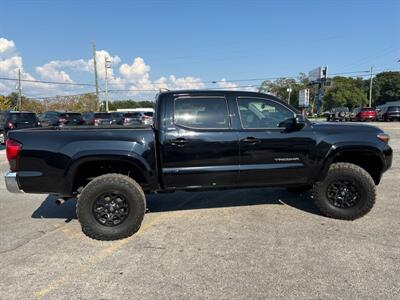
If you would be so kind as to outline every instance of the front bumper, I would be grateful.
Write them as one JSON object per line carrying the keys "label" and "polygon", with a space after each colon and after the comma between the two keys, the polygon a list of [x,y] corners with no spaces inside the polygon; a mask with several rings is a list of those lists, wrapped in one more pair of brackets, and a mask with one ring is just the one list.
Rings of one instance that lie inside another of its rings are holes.
{"label": "front bumper", "polygon": [[12,193],[21,193],[23,192],[20,188],[18,184],[17,173],[15,172],[8,171],[5,175],[5,182],[7,190]]}

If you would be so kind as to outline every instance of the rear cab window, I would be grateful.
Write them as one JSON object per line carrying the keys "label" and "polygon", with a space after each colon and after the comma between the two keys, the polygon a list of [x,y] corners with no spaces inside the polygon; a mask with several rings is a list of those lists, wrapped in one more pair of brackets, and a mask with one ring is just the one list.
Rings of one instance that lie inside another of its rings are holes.
{"label": "rear cab window", "polygon": [[35,114],[33,113],[11,113],[10,116],[10,121],[13,122],[17,123],[19,122],[30,123],[34,123],[38,121],[38,120]]}
{"label": "rear cab window", "polygon": [[108,119],[111,118],[111,114],[109,113],[95,113],[94,116],[96,118],[104,119]]}
{"label": "rear cab window", "polygon": [[59,116],[63,118],[69,119],[73,118],[78,119],[82,118],[82,115],[79,113],[63,113]]}
{"label": "rear cab window", "polygon": [[174,108],[174,123],[179,126],[197,129],[230,129],[228,108],[226,100],[224,97],[181,97],[175,99]]}

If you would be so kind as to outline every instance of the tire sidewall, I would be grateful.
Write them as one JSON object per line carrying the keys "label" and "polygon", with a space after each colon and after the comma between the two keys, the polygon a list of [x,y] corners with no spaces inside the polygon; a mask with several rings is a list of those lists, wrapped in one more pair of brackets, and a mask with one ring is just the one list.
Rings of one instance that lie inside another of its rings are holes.
{"label": "tire sidewall", "polygon": [[[145,208],[144,194],[134,186],[121,181],[121,179],[117,181],[110,180],[105,176],[95,182],[90,182],[84,190],[83,190],[78,203],[77,215],[83,229],[87,228],[90,232],[94,232],[106,237],[106,239],[120,238],[121,236],[130,235],[138,230],[143,219]],[[116,191],[125,197],[129,207],[127,217],[121,224],[114,226],[106,226],[99,223],[96,219],[94,215],[93,209],[96,199],[103,194],[112,191]],[[129,176],[127,179],[130,180]]]}
{"label": "tire sidewall", "polygon": [[[368,188],[358,176],[354,176],[354,174],[345,174],[342,169],[340,173],[335,171],[328,175],[328,176],[322,185],[322,195],[326,200],[326,205],[329,209],[329,210],[333,211],[338,214],[342,215],[346,218],[351,216],[356,211],[362,210],[366,203],[368,198],[369,193],[368,192]],[[360,196],[360,200],[353,206],[349,208],[341,208],[334,205],[328,200],[327,193],[329,186],[337,180],[352,181],[354,185],[355,185]]]}
{"label": "tire sidewall", "polygon": [[[372,178],[365,170],[358,166],[346,163],[337,163],[339,164],[332,165],[324,181],[316,184],[313,189],[314,200],[316,204],[320,209],[322,213],[330,217],[347,220],[353,220],[363,216],[370,211],[374,204],[376,195],[375,184]],[[334,206],[328,199],[327,194],[327,190],[331,183],[338,180],[345,180],[352,181],[356,187],[360,195],[359,201],[353,206],[349,208],[342,208]]]}

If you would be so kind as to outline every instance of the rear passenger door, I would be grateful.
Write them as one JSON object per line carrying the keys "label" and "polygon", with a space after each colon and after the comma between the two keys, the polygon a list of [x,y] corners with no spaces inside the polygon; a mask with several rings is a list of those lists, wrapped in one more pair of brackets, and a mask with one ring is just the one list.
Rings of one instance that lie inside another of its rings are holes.
{"label": "rear passenger door", "polygon": [[171,116],[160,133],[161,163],[164,187],[169,188],[191,188],[214,187],[226,187],[235,185],[238,176],[239,154],[239,147],[237,133],[231,129],[231,123],[227,100],[222,96],[176,96],[171,96],[166,105],[166,116]]}

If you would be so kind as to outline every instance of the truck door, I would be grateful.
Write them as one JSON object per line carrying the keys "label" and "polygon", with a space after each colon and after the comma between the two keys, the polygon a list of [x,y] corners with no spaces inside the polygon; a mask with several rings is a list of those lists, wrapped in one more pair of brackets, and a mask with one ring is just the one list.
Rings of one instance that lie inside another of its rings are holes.
{"label": "truck door", "polygon": [[303,184],[308,182],[310,175],[311,162],[310,157],[310,152],[315,141],[313,131],[308,127],[294,131],[288,131],[277,126],[284,120],[293,119],[295,113],[279,102],[271,99],[267,99],[252,97],[237,97],[237,107],[242,129],[239,134],[240,144],[240,167],[239,184],[245,186],[262,186],[288,184]]}
{"label": "truck door", "polygon": [[167,121],[159,133],[161,169],[164,187],[168,189],[181,188],[226,187],[235,185],[237,181],[239,164],[239,145],[237,131],[232,130],[228,104],[226,98],[222,96],[192,96],[188,95],[174,96],[172,94],[165,107]]}

